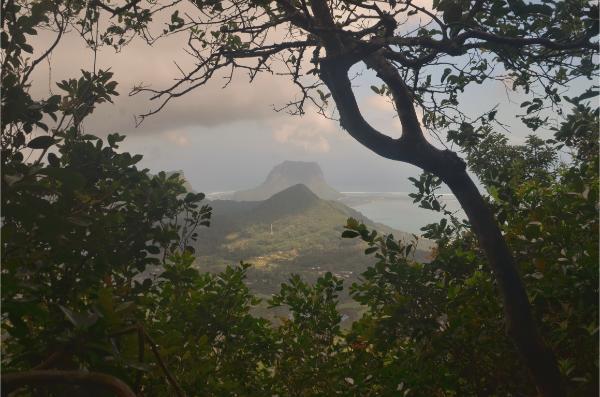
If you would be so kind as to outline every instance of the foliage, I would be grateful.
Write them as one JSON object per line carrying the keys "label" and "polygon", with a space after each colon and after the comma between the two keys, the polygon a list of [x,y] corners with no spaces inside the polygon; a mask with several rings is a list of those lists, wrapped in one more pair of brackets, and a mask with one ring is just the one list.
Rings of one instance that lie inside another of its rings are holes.
{"label": "foliage", "polygon": [[[350,289],[354,298],[368,309],[347,333],[341,330],[338,298],[343,282],[328,272],[312,285],[293,275],[268,302],[271,307],[288,307],[291,316],[272,324],[250,312],[259,302],[244,283],[249,266],[243,263],[214,275],[197,270],[192,248],[198,226],[208,226],[211,212],[201,194],[187,193],[180,177],[163,173],[153,176],[136,166],[142,157],[117,150],[124,137],[114,133],[103,139],[83,133],[82,124],[98,104],[111,101],[117,86],[110,71],[94,70],[56,84],[62,93],[38,100],[29,94],[29,76],[36,65],[48,56],[68,26],[77,29],[95,51],[101,10],[113,15],[106,31],[98,35],[100,42],[120,48],[135,34],[143,34],[159,4],[133,1],[116,8],[101,1],[3,1],[2,6],[2,170],[2,363],[5,373],[47,369],[102,372],[125,380],[139,395],[283,396],[534,395],[536,387],[520,365],[516,350],[505,333],[502,309],[496,297],[496,283],[468,223],[455,218],[436,199],[441,180],[431,173],[413,180],[419,191],[412,196],[422,207],[443,212],[448,218],[423,230],[438,243],[434,260],[424,264],[413,259],[414,246],[376,232],[350,218],[341,237],[362,239],[376,261]],[[319,92],[320,85],[298,80],[324,72],[328,55],[342,42],[341,56],[377,68],[370,56],[377,49],[402,72],[411,96],[423,109],[425,126],[448,129],[448,139],[463,148],[468,164],[489,191],[488,201],[516,260],[543,336],[552,346],[571,395],[591,395],[598,391],[598,111],[582,102],[596,95],[594,88],[573,99],[559,95],[557,85],[594,74],[592,39],[598,31],[597,6],[578,1],[527,3],[519,1],[465,2],[433,1],[434,15],[411,3],[385,2],[385,11],[369,2],[336,2],[342,12],[328,29],[320,29],[305,4],[281,2],[240,2],[241,10],[218,2],[194,2],[210,22],[187,21],[174,11],[163,35],[187,28],[192,45],[210,49],[206,60],[198,47],[199,67],[182,81],[201,85],[226,66],[269,72],[272,59],[283,59],[303,96],[290,105],[301,113],[306,99],[322,107],[335,92]],[[458,92],[492,77],[493,64],[501,64],[516,88],[535,97],[523,103],[522,121],[533,130],[547,125],[543,110],[564,100],[576,107],[547,142],[531,136],[523,145],[512,145],[492,128],[495,110],[470,123],[458,108]],[[26,56],[34,51],[28,39],[40,29],[52,28],[57,32],[56,42],[36,60]],[[104,395],[101,391],[61,384],[43,388],[34,384],[29,395]],[[445,69],[437,87],[427,66],[443,65],[441,58],[467,55],[468,66]],[[399,17],[425,14],[433,20],[406,35],[397,34]],[[292,42],[272,45],[265,39],[278,24],[286,27]],[[167,101],[191,88],[178,85],[154,94]],[[310,71],[302,60],[308,48],[314,53]],[[386,96],[394,92],[387,83],[372,90]],[[261,59],[256,67],[234,62],[248,58]],[[559,162],[558,150],[570,149],[570,157]],[[549,100],[537,98],[537,85],[542,87]]]}
{"label": "foliage", "polygon": [[[15,371],[42,365],[99,371],[116,375],[146,395],[276,395],[287,396],[348,395],[374,396],[417,395],[514,395],[534,393],[534,386],[518,364],[518,354],[504,331],[503,311],[496,298],[495,282],[467,224],[451,229],[447,220],[426,230],[436,231],[438,246],[434,261],[425,264],[414,260],[414,246],[368,229],[364,224],[350,218],[341,237],[360,237],[366,245],[365,254],[375,257],[376,262],[351,289],[352,296],[368,310],[349,332],[342,332],[337,304],[343,282],[327,273],[312,286],[293,275],[268,302],[271,307],[287,306],[291,315],[274,325],[250,312],[259,303],[244,283],[249,266],[229,267],[219,274],[201,273],[194,265],[194,256],[183,241],[194,227],[208,221],[209,208],[197,206],[202,195],[186,193],[178,176],[152,175],[135,167],[140,158],[116,151],[119,135],[109,135],[107,147],[96,137],[79,134],[74,126],[55,135],[51,146],[30,149],[43,152],[46,160],[29,162],[14,152],[3,159],[3,288],[4,370]],[[491,132],[469,151],[467,157],[491,194],[489,199],[498,216],[505,213],[501,226],[515,254],[544,336],[553,346],[572,395],[591,395],[598,387],[597,241],[598,159],[589,152],[590,139],[580,130],[569,131],[563,124],[549,143],[529,138],[523,146],[511,145]],[[413,196],[432,205],[439,181],[426,175],[414,181],[420,191]],[[593,125],[592,111],[581,108],[566,123]],[[562,163],[553,154],[559,144],[571,149],[573,157]],[[76,388],[50,388],[50,393],[82,392]],[[493,153],[498,151],[506,155],[504,164]]]}
{"label": "foliage", "polygon": [[[29,93],[28,76],[39,61],[23,57],[23,51],[32,52],[27,38],[49,22],[52,15],[60,25],[59,38],[64,27],[58,15],[61,3],[41,2],[24,5],[6,1],[3,5],[3,30],[1,171],[3,220],[2,225],[2,362],[4,371],[18,371],[53,368],[96,371],[115,375],[138,387],[140,372],[147,369],[137,356],[139,350],[125,331],[146,321],[143,298],[159,287],[149,279],[150,272],[175,253],[189,251],[199,225],[207,226],[211,212],[208,206],[200,204],[203,194],[187,193],[177,174],[168,176],[164,173],[154,176],[136,166],[143,156],[119,152],[118,145],[125,136],[110,133],[106,138],[107,143],[95,136],[83,133],[82,123],[98,104],[112,100],[117,84],[109,71],[82,72],[81,78],[62,81],[57,84],[62,93],[35,100]],[[79,386],[57,386],[54,390],[59,393],[81,393]],[[78,8],[74,3],[71,11],[77,14]]]}
{"label": "foliage", "polygon": [[340,350],[340,324],[341,316],[337,309],[337,295],[342,289],[342,280],[336,278],[328,272],[311,286],[302,281],[297,275],[291,276],[289,282],[281,285],[280,292],[272,297],[268,303],[273,307],[285,305],[289,308],[289,319],[282,319],[282,323],[277,329],[277,338],[275,347],[276,357],[273,375],[276,393],[283,395],[306,396],[333,395],[340,387],[342,371],[338,357]]}
{"label": "foliage", "polygon": [[[136,365],[111,335],[143,319],[142,298],[156,287],[148,278],[148,272],[172,253],[189,249],[188,243],[195,238],[195,228],[208,222],[211,208],[199,205],[202,194],[186,193],[177,174],[167,177],[164,172],[154,177],[136,167],[142,156],[118,152],[118,143],[125,138],[117,134],[107,135],[108,146],[96,136],[84,135],[72,121],[66,129],[54,128],[51,135],[33,133],[24,119],[14,118],[3,130],[2,198],[3,219],[2,230],[2,300],[3,332],[7,335],[3,345],[3,366],[5,370],[21,370],[44,365],[49,357],[59,357],[61,367],[95,369],[129,378]],[[69,86],[87,84],[92,80],[100,87],[113,86],[109,80],[111,73],[99,72],[100,77],[85,73],[78,84],[74,79],[59,86],[69,92],[52,103],[61,103],[57,108],[40,108],[41,113],[57,112],[74,120],[82,114],[72,111],[74,103],[80,103],[79,94],[105,92],[92,88],[79,92],[69,91]],[[3,97],[10,106],[16,105],[8,91]]]}
{"label": "foliage", "polygon": [[[147,306],[148,328],[156,335],[156,339],[168,356],[166,364],[176,375],[183,390],[189,395],[220,396],[262,396],[268,393],[270,382],[270,370],[273,360],[273,336],[268,321],[249,314],[250,308],[259,302],[251,295],[244,281],[249,265],[243,264],[236,267],[229,267],[219,274],[200,273],[193,266],[194,257],[187,253],[172,257],[165,265],[165,270],[160,276],[156,293],[143,296]],[[147,378],[144,389],[148,395],[169,395],[169,386],[158,376]]]}
{"label": "foliage", "polygon": [[[410,247],[399,244],[389,236],[380,236],[354,221],[348,223],[346,237],[360,237],[370,245],[369,253],[375,253],[379,263],[363,274],[364,282],[353,286],[353,297],[369,307],[367,314],[353,326],[349,339],[371,342],[367,362],[378,363],[377,374],[392,374],[387,378],[380,377],[381,386],[391,394],[397,379],[402,379],[413,395],[512,395],[536,393],[519,366],[517,353],[505,334],[501,307],[494,297],[496,288],[493,276],[485,265],[485,259],[469,229],[447,227],[448,221],[444,220],[437,225],[430,225],[423,229],[437,236],[438,246],[435,259],[427,264],[414,263],[406,254]],[[580,106],[557,131],[554,139],[546,142],[530,137],[522,146],[510,145],[498,135],[491,133],[469,149],[467,158],[490,192],[491,203],[502,222],[503,231],[516,257],[537,318],[542,325],[542,332],[557,354],[561,371],[568,381],[569,393],[573,395],[592,395],[598,389],[598,271],[597,267],[598,247],[598,155],[583,157],[578,153],[588,152],[591,139],[576,139],[585,135],[582,130],[567,128],[572,125],[592,125],[598,121],[588,117],[595,112]],[[555,155],[557,146],[567,145],[575,155],[566,162],[558,162]],[[436,198],[425,176],[414,182],[421,191],[426,190],[430,193],[426,199]]]}

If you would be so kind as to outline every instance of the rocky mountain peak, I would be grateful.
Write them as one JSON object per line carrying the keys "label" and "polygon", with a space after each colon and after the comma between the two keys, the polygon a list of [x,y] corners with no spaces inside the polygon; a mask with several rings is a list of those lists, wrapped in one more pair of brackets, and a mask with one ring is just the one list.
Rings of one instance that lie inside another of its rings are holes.
{"label": "rocky mountain peak", "polygon": [[253,189],[237,192],[233,194],[232,199],[239,201],[256,201],[265,200],[274,195],[292,186],[300,184],[304,185],[320,198],[330,200],[339,198],[342,195],[326,183],[321,167],[316,162],[289,161],[285,161],[277,165],[270,171],[265,181],[259,186]]}

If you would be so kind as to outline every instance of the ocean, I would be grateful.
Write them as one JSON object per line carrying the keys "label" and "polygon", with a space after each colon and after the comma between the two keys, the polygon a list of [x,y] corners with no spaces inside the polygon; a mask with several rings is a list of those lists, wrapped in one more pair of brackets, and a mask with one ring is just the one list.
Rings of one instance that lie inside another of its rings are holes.
{"label": "ocean", "polygon": [[[442,216],[440,213],[418,207],[418,203],[413,203],[413,199],[409,197],[407,192],[341,192],[346,196],[340,200],[350,207],[360,212],[373,221],[384,224],[395,229],[419,235],[422,233],[421,228],[428,224],[441,220]],[[440,200],[442,204],[446,204],[448,210],[455,212],[457,216],[461,219],[465,217],[456,198],[451,194],[443,194]]]}

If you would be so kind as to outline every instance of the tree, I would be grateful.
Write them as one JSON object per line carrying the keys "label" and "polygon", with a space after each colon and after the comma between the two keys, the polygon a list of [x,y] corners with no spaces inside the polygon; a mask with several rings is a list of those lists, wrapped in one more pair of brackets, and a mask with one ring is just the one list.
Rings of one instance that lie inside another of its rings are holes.
{"label": "tree", "polygon": [[[188,49],[197,59],[196,66],[170,87],[163,89],[138,88],[133,92],[148,92],[162,104],[143,118],[162,109],[169,101],[201,86],[221,72],[249,71],[251,81],[258,72],[286,74],[300,88],[300,98],[285,107],[292,113],[303,114],[308,101],[325,114],[329,99],[334,99],[341,127],[366,148],[388,159],[412,164],[440,178],[454,193],[465,212],[494,273],[504,305],[506,326],[541,394],[545,396],[565,395],[556,361],[539,335],[526,292],[517,270],[513,254],[502,235],[496,219],[467,172],[466,165],[453,151],[438,149],[426,139],[417,114],[417,108],[422,108],[424,126],[431,130],[449,130],[448,141],[462,144],[451,136],[452,131],[477,133],[478,125],[495,120],[497,109],[472,121],[461,111],[459,95],[467,86],[495,79],[511,79],[513,90],[519,89],[533,99],[523,102],[526,112],[520,119],[534,130],[548,122],[543,109],[560,109],[561,86],[581,77],[591,78],[595,70],[593,57],[597,52],[598,6],[579,0],[527,3],[523,1],[485,0],[461,1],[435,0],[429,8],[412,2],[337,0],[214,1],[193,1],[200,17],[183,17],[175,11],[164,35],[184,30],[189,32]],[[384,86],[372,86],[375,92],[390,97],[402,125],[402,136],[396,140],[374,128],[364,118],[351,86],[350,71],[358,63],[374,71]],[[441,65],[446,65],[437,84],[432,81]],[[595,92],[589,91],[581,95],[588,97]],[[131,15],[143,15],[138,11],[131,11]]]}
{"label": "tree", "polygon": [[[388,236],[380,236],[354,221],[348,223],[346,237],[360,237],[370,245],[366,253],[375,254],[378,262],[361,276],[365,280],[352,286],[353,297],[370,309],[355,325],[346,339],[371,344],[370,350],[353,356],[354,364],[370,365],[374,383],[382,388],[378,395],[386,395],[397,387],[389,378],[401,379],[412,395],[529,395],[535,393],[533,385],[517,364],[517,352],[503,332],[501,306],[494,296],[494,279],[472,233],[460,223],[444,219],[427,227],[426,236],[438,242],[437,256],[428,264],[417,263],[410,256],[410,246],[404,246]],[[480,136],[467,150],[467,160],[479,170],[477,175],[490,191],[489,203],[501,225],[505,238],[515,250],[515,259],[531,297],[533,311],[544,337],[554,349],[567,387],[568,395],[592,395],[597,392],[599,382],[596,356],[598,351],[598,273],[597,269],[598,235],[597,197],[598,193],[598,152],[588,156],[597,139],[598,113],[580,104],[556,131],[554,139],[542,142],[537,138],[531,138],[523,145],[509,145],[501,135],[490,131]],[[559,146],[573,152],[573,158],[559,162],[553,155]],[[426,195],[414,194],[424,204],[432,202]],[[497,153],[504,155],[499,163]]]}
{"label": "tree", "polygon": [[[139,367],[131,357],[132,340],[123,340],[123,332],[145,322],[144,297],[160,286],[149,279],[150,272],[175,252],[187,249],[186,239],[192,238],[196,226],[207,223],[211,208],[197,204],[203,194],[187,193],[177,174],[167,178],[164,172],[154,177],[134,166],[142,157],[117,152],[118,142],[124,138],[116,134],[108,135],[109,146],[93,135],[83,135],[73,126],[66,131],[55,130],[53,136],[43,135],[33,138],[24,133],[20,123],[6,127],[27,137],[20,147],[10,140],[3,141],[2,188],[2,300],[3,366],[2,387],[8,391],[21,386],[50,384],[57,393],[82,393],[100,386],[123,396],[135,395],[120,379],[127,379],[130,385],[139,385]],[[28,151],[36,154],[29,162],[22,155]],[[146,334],[141,340],[151,340]],[[87,82],[83,76],[79,83]]]}
{"label": "tree", "polygon": [[[149,329],[156,336],[156,340],[169,354],[164,360],[186,395],[225,396],[257,396],[271,395],[272,371],[275,352],[274,333],[268,320],[254,316],[249,310],[259,302],[245,284],[246,272],[250,265],[246,264],[227,268],[222,272],[213,274],[201,271],[194,263],[194,257],[189,253],[175,256],[165,265],[165,272],[161,273],[158,289],[145,296]],[[171,395],[170,386],[159,377],[149,376],[143,379],[144,391],[147,395]]]}
{"label": "tree", "polygon": [[[411,2],[338,0],[288,1],[193,1],[200,14],[198,19],[183,17],[177,11],[172,14],[164,35],[184,30],[189,32],[190,52],[197,57],[197,66],[165,91],[138,87],[134,92],[150,92],[162,102],[153,112],[160,111],[168,101],[204,84],[220,72],[240,70],[248,71],[252,79],[258,72],[274,72],[287,74],[301,90],[300,99],[287,105],[289,112],[302,114],[308,101],[325,113],[330,98],[335,102],[341,126],[361,144],[383,157],[416,165],[447,184],[459,200],[497,281],[503,301],[507,329],[531,374],[540,393],[545,396],[564,395],[564,390],[556,361],[539,335],[513,255],[503,236],[492,211],[466,172],[466,165],[454,152],[438,149],[426,140],[415,109],[423,109],[423,124],[428,130],[448,130],[448,140],[463,146],[496,118],[496,109],[472,121],[460,109],[459,95],[467,86],[495,79],[511,79],[513,88],[533,97],[521,105],[527,110],[521,118],[526,125],[534,130],[548,122],[543,111],[550,107],[560,110],[561,95],[560,86],[580,77],[591,78],[595,70],[593,59],[597,51],[598,7],[579,0],[526,3],[522,1],[484,0],[462,1],[435,0],[429,9]],[[133,31],[153,41],[147,30],[153,14],[165,10],[161,5],[132,0],[117,7],[99,0],[92,2],[75,1],[35,3],[8,1],[2,3],[3,47],[2,88],[18,87],[3,111],[14,105],[20,118],[12,124],[21,126],[7,133],[3,123],[3,138],[22,146],[34,126],[44,128],[41,109],[50,115],[58,105],[55,99],[39,104],[28,98],[23,87],[30,72],[53,48],[28,65],[22,59],[22,52],[32,52],[24,37],[39,23],[55,22],[59,41],[66,22],[77,28],[92,47],[103,43],[117,47],[126,44]],[[383,87],[373,86],[373,91],[391,98],[402,125],[402,138],[393,139],[372,127],[362,115],[352,88],[349,73],[353,66],[363,63],[383,81]],[[94,107],[84,98],[70,111],[74,126]],[[96,35],[102,10],[112,14],[106,31]],[[43,147],[51,141],[44,139],[27,143]],[[442,69],[439,84],[433,83],[438,68]],[[594,90],[587,90],[579,99],[595,95]]]}
{"label": "tree", "polygon": [[142,334],[144,318],[143,296],[159,287],[150,280],[150,272],[173,254],[188,251],[197,226],[208,226],[211,211],[208,206],[199,204],[204,195],[187,192],[177,174],[167,176],[164,172],[154,176],[136,166],[143,156],[118,151],[123,135],[108,134],[105,141],[83,131],[82,123],[97,105],[112,100],[117,84],[109,71],[82,71],[81,77],[56,83],[61,93],[42,99],[33,98],[29,92],[29,76],[37,64],[47,56],[56,43],[39,58],[31,60],[25,54],[33,51],[27,39],[47,24],[57,23],[59,40],[69,18],[81,9],[50,1],[20,5],[10,1],[2,3],[2,117],[1,121],[2,247],[2,387],[5,394],[24,386],[48,386],[51,395],[98,394],[96,390],[111,391],[120,396],[135,396],[123,379],[137,390],[144,363],[131,359],[149,348],[160,363],[158,349],[146,332],[140,339],[140,345],[128,338],[132,332]]}
{"label": "tree", "polygon": [[290,319],[283,319],[277,330],[277,352],[273,375],[277,391],[285,395],[303,397],[329,395],[337,394],[339,390],[344,390],[346,385],[344,379],[347,375],[347,368],[341,365],[339,358],[342,350],[340,326],[341,316],[337,309],[338,292],[342,290],[343,281],[328,272],[318,278],[313,286],[307,284],[297,275],[292,275],[287,283],[282,284],[279,292],[269,300],[270,307],[288,306]]}

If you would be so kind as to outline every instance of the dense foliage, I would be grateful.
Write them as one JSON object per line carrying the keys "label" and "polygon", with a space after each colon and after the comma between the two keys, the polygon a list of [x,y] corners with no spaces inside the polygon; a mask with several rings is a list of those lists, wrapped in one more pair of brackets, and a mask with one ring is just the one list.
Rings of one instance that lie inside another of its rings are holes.
{"label": "dense foliage", "polygon": [[[79,80],[64,81],[58,85],[68,93],[35,102],[22,87],[6,88],[3,92],[3,114],[9,113],[12,117],[3,117],[2,152],[2,309],[4,338],[3,347],[3,365],[5,369],[20,370],[60,366],[66,368],[94,368],[111,374],[132,368],[111,335],[145,318],[142,299],[160,285],[151,282],[151,270],[177,252],[184,251],[195,236],[195,227],[208,224],[210,207],[198,205],[203,195],[187,193],[177,175],[167,177],[164,172],[154,177],[134,166],[142,157],[118,152],[118,143],[125,137],[114,134],[107,136],[108,145],[95,136],[82,134],[75,111],[81,107],[82,98],[87,99],[89,112],[94,108],[88,105],[108,99],[116,85],[110,80],[111,74],[101,71],[94,75],[85,72]],[[28,123],[31,117],[41,121],[45,116],[58,121],[56,113],[62,114],[51,134],[35,134]],[[7,73],[3,82],[14,76]]]}
{"label": "dense foliage", "polygon": [[[596,112],[582,105],[549,143],[530,136],[524,146],[512,146],[495,133],[490,132],[468,150],[468,160],[491,194],[490,199],[516,257],[538,320],[542,325],[542,332],[557,354],[562,373],[568,381],[568,392],[573,395],[594,395],[598,388],[598,213],[598,175],[597,138],[598,120]],[[373,354],[380,359],[382,369],[377,373],[393,372],[392,379],[410,379],[409,383],[416,395],[534,395],[535,391],[518,362],[518,357],[504,330],[501,307],[495,296],[495,282],[467,226],[452,219],[427,227],[426,235],[435,238],[439,244],[435,259],[426,265],[410,261],[399,246],[387,238],[373,236],[360,226],[349,225],[377,250],[379,263],[364,274],[365,283],[353,286],[354,297],[371,308],[365,317],[355,324],[351,336],[377,342],[373,344]],[[556,161],[557,148],[575,140],[564,133],[574,124],[582,127],[570,130],[581,134],[580,145],[571,145],[572,162],[567,163]],[[414,195],[427,206],[435,195]],[[537,158],[526,154],[533,151],[538,153]],[[502,161],[498,162],[497,153],[503,153]],[[430,187],[422,190],[435,191]]]}
{"label": "dense foliage", "polygon": [[[24,11],[17,2],[3,2],[3,15],[20,16],[2,20],[2,118],[1,122],[2,246],[2,393],[16,389],[16,395],[108,395],[102,387],[118,387],[122,395],[257,396],[480,396],[535,395],[535,388],[506,332],[496,283],[468,223],[457,218],[440,205],[435,193],[441,181],[429,173],[413,181],[418,189],[413,198],[425,208],[444,212],[447,218],[424,229],[425,235],[437,241],[435,258],[427,264],[414,260],[414,247],[378,233],[350,218],[342,237],[364,239],[366,253],[377,260],[350,289],[353,298],[366,308],[363,317],[343,332],[337,302],[344,283],[328,273],[311,285],[294,275],[266,303],[273,308],[286,307],[288,315],[272,323],[251,313],[258,302],[244,282],[249,265],[242,263],[217,274],[204,272],[191,247],[198,227],[209,226],[210,208],[202,204],[203,194],[187,193],[178,175],[152,175],[136,166],[142,156],[119,152],[118,144],[124,137],[113,133],[104,140],[84,132],[82,123],[98,104],[112,100],[117,86],[109,71],[83,71],[81,77],[57,83],[62,93],[41,99],[30,96],[28,77],[38,62],[23,55],[33,51],[27,40],[38,27],[55,21],[62,35],[67,9],[75,15],[84,9],[81,2],[34,2]],[[555,351],[570,395],[594,395],[598,389],[598,111],[573,98],[573,110],[548,142],[532,136],[522,145],[511,145],[488,124],[477,126],[462,124],[448,136],[463,148],[468,164],[490,194],[487,199],[514,254],[543,336]],[[148,21],[150,15],[125,9],[124,22],[129,27]],[[94,14],[78,25],[87,34],[98,10],[88,7],[85,12]],[[105,375],[93,388],[86,382],[98,374]]]}
{"label": "dense foliage", "polygon": [[[349,331],[340,330],[341,316],[336,307],[343,282],[328,274],[311,286],[294,275],[268,303],[272,307],[287,306],[290,315],[273,324],[250,313],[258,301],[243,282],[249,265],[228,268],[220,274],[203,273],[196,265],[187,240],[193,237],[196,226],[206,225],[211,209],[198,203],[203,195],[186,193],[179,176],[151,175],[134,167],[141,157],[118,152],[119,135],[109,135],[107,145],[97,137],[81,134],[74,125],[50,135],[26,133],[22,122],[7,124],[3,152],[2,182],[3,191],[2,262],[3,370],[7,372],[49,368],[95,371],[115,375],[145,395],[273,395],[306,396],[329,395],[534,395],[534,388],[504,330],[502,310],[495,293],[495,283],[468,225],[448,214],[448,220],[426,227],[426,235],[438,241],[435,259],[429,263],[415,262],[412,248],[350,219],[342,236],[363,238],[367,255],[375,255],[377,261],[350,290],[353,298],[368,309]],[[548,142],[531,136],[523,146],[514,146],[489,129],[482,129],[477,142],[466,146],[467,159],[490,193],[489,197],[517,259],[545,337],[553,346],[572,395],[592,395],[598,387],[598,232],[597,204],[598,197],[597,112],[581,104]],[[439,180],[427,175],[414,181],[420,191],[413,196],[427,208],[445,210],[434,201]],[[43,103],[39,111],[67,112],[62,98],[55,109]],[[60,395],[83,391],[61,385],[49,389]],[[80,80],[61,84],[80,85],[98,77],[85,73]],[[562,161],[557,158],[558,149],[569,150]],[[111,84],[109,75],[100,84]]]}

